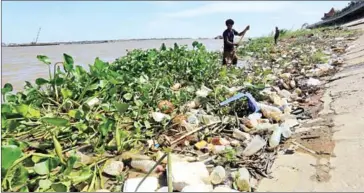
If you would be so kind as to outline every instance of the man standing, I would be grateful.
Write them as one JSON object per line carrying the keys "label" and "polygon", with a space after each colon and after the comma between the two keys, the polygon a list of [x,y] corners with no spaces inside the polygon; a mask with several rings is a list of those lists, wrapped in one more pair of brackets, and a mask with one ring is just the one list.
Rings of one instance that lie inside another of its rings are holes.
{"label": "man standing", "polygon": [[274,37],[275,45],[277,45],[277,41],[279,36],[279,31],[278,27],[275,27],[275,33]]}
{"label": "man standing", "polygon": [[236,65],[237,63],[237,57],[235,51],[235,47],[233,46],[238,46],[238,43],[234,43],[234,36],[237,35],[242,37],[240,38],[243,38],[247,30],[248,31],[250,28],[249,24],[243,31],[239,33],[234,29],[233,28],[234,22],[232,19],[228,19],[225,23],[227,27],[227,28],[223,33],[224,44],[223,61],[223,65],[225,65],[230,66],[231,64]]}

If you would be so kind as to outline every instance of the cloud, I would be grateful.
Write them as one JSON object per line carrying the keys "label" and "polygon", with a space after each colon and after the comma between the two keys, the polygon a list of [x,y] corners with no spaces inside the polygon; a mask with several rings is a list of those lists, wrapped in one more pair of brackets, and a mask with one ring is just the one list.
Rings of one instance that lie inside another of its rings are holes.
{"label": "cloud", "polygon": [[175,12],[163,13],[162,15],[166,17],[175,18],[186,18],[207,15],[221,13],[261,13],[274,12],[285,9],[289,6],[293,4],[292,2],[273,2],[269,1],[269,2],[258,1],[256,2],[209,2],[206,4],[198,7]]}

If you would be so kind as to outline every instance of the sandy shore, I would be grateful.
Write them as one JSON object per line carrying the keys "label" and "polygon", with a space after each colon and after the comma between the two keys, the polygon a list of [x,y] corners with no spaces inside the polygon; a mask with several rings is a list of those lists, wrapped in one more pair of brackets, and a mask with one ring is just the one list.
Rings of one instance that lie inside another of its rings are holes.
{"label": "sandy shore", "polygon": [[[364,35],[363,35],[349,45],[349,51],[344,55],[345,63],[342,70],[332,77],[332,82],[326,84],[326,89],[321,100],[323,103],[323,109],[316,120],[311,121],[311,126],[315,126],[316,128],[311,127],[311,132],[317,134],[321,139],[314,150],[327,150],[320,156],[309,154],[304,151],[289,155],[280,155],[273,165],[272,170],[273,179],[263,179],[258,189],[259,192],[268,191],[300,192],[319,191],[347,191],[364,192],[364,169],[363,165],[364,155],[364,52]],[[359,29],[364,30],[363,19],[360,25],[352,25],[353,23],[345,24],[351,29]]]}

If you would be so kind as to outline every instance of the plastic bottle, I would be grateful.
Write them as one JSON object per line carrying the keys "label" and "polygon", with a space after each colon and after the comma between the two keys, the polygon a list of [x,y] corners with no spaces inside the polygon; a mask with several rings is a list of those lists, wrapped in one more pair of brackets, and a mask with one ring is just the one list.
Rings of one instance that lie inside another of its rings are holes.
{"label": "plastic bottle", "polygon": [[258,103],[258,105],[262,110],[263,108],[269,111],[277,112],[281,113],[281,110],[279,108],[272,106],[261,103]]}
{"label": "plastic bottle", "polygon": [[266,145],[266,141],[260,137],[261,136],[256,135],[247,146],[245,150],[243,151],[243,155],[246,156],[250,156],[256,153]]}
{"label": "plastic bottle", "polygon": [[249,192],[251,190],[250,183],[250,175],[249,171],[245,168],[240,168],[238,171],[238,176],[236,182],[238,187],[240,191],[244,191]]}
{"label": "plastic bottle", "polygon": [[233,137],[242,141],[249,140],[251,139],[250,134],[243,132],[238,129],[234,129],[233,132]]}
{"label": "plastic bottle", "polygon": [[[153,167],[156,163],[155,161],[149,160],[132,160],[131,163],[130,163],[133,168],[140,170],[144,172],[149,172]],[[154,170],[155,173],[158,169],[161,169],[157,166]]]}
{"label": "plastic bottle", "polygon": [[273,128],[271,127],[275,126],[270,123],[260,123],[254,128],[257,130],[263,130]]}
{"label": "plastic bottle", "polygon": [[282,133],[282,131],[281,127],[276,127],[273,132],[271,136],[270,137],[269,142],[269,146],[273,148],[279,145]]}
{"label": "plastic bottle", "polygon": [[216,185],[221,183],[225,180],[226,174],[226,173],[225,169],[221,166],[217,166],[217,168],[216,166],[212,172],[211,172],[210,176],[210,180],[212,184]]}

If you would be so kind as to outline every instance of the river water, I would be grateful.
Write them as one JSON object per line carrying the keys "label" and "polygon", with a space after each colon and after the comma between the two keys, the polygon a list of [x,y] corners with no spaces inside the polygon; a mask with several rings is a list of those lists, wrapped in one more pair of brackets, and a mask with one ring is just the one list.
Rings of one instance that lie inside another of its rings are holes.
{"label": "river water", "polygon": [[[45,46],[19,47],[2,47],[2,86],[6,83],[11,83],[16,91],[22,90],[26,80],[32,83],[39,77],[48,78],[48,69],[46,65],[38,61],[36,57],[38,55],[45,55],[49,57],[52,63],[58,62],[62,61],[63,52],[72,56],[76,65],[80,65],[86,67],[94,62],[94,58],[98,57],[104,61],[112,62],[117,58],[126,55],[126,50],[159,48],[163,42],[168,46],[173,46],[175,42],[180,45],[185,45],[192,46],[193,39],[186,39],[182,40],[134,40],[111,43],[93,44],[81,44],[67,45]],[[222,40],[209,39],[197,40],[204,44],[208,50],[214,51],[222,49]]]}

